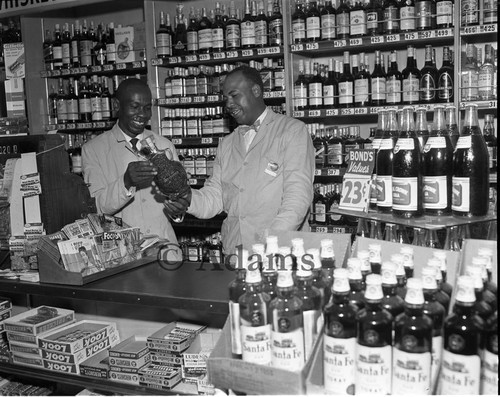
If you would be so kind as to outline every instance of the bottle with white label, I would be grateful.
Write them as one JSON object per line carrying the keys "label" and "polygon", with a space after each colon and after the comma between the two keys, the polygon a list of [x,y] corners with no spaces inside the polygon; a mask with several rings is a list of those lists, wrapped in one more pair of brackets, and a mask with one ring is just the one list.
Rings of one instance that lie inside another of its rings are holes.
{"label": "bottle with white label", "polygon": [[443,325],[446,314],[444,306],[436,300],[437,286],[435,275],[435,269],[427,266],[422,269],[422,283],[424,298],[423,312],[432,319],[433,323],[432,351],[431,372],[431,389],[434,390],[437,380],[441,364],[443,343]]}
{"label": "bottle with white label", "polygon": [[362,261],[358,258],[352,257],[347,259],[347,265],[349,284],[350,289],[349,296],[349,303],[353,304],[358,310],[364,308],[364,285],[361,269]]}
{"label": "bottle with white label", "polygon": [[357,334],[356,317],[357,309],[355,305],[349,301],[350,287],[349,288],[348,270],[341,268],[334,271],[335,280],[332,290],[332,298],[324,310],[325,327],[324,331],[323,350],[324,357],[323,368],[325,390],[327,394],[335,394],[339,395],[354,394],[356,347],[356,338]]}
{"label": "bottle with white label", "polygon": [[481,352],[483,344],[484,321],[474,312],[475,297],[473,279],[468,276],[459,276],[457,283],[457,292],[452,314],[447,317],[444,324],[444,346],[440,378],[438,394],[449,395],[449,394],[478,395],[480,391]]}
{"label": "bottle with white label", "polygon": [[241,357],[242,352],[241,347],[240,320],[240,314],[239,299],[246,291],[245,277],[246,275],[246,268],[242,267],[248,262],[240,263],[238,263],[235,269],[236,276],[234,280],[229,283],[229,316],[231,328],[231,345],[233,354]]}
{"label": "bottle with white label", "polygon": [[[245,283],[246,285],[246,291],[239,299],[241,340],[242,360],[262,365],[269,365],[271,362],[271,328],[268,317],[268,312],[269,296],[261,291],[261,276],[259,270],[252,270],[248,269],[246,273]],[[248,251],[243,248],[242,253],[242,258],[248,258]]]}
{"label": "bottle with white label", "polygon": [[259,255],[262,255],[262,270],[263,288],[263,292],[267,293],[270,297],[272,301],[277,295],[277,291],[276,286],[278,273],[277,272],[275,256],[278,252],[278,241],[276,236],[268,236],[266,239],[266,247],[265,251],[261,254],[259,250]]}
{"label": "bottle with white label", "polygon": [[291,263],[290,257],[285,256],[285,266],[287,270],[279,271],[277,284],[278,296],[271,302],[270,307],[272,322],[272,366],[291,371],[300,371],[305,364],[304,341],[303,315],[302,310],[302,302],[295,294],[292,273],[290,269]]}
{"label": "bottle with white label", "polygon": [[328,295],[326,291],[328,287],[322,277],[322,268],[320,256],[320,250],[317,248],[311,248],[306,250],[306,254],[308,255],[310,260],[313,262],[312,275],[313,278],[312,285],[317,288],[321,295],[321,309],[329,302],[325,299]]}
{"label": "bottle with white label", "polygon": [[384,261],[382,265],[382,288],[384,296],[382,300],[382,307],[388,311],[395,318],[404,311],[404,301],[396,292],[397,286],[397,282],[396,275],[397,265],[391,261]]}
{"label": "bottle with white label", "polygon": [[494,395],[498,394],[498,314],[496,310],[485,323],[485,331],[484,335],[485,341],[485,348],[483,352],[483,357],[481,377],[481,385],[480,389],[482,395]]}
{"label": "bottle with white label", "polygon": [[423,214],[422,199],[422,175],[421,170],[422,158],[420,144],[415,131],[413,108],[406,106],[403,110],[403,118],[401,127],[401,131],[393,150],[392,175],[392,212],[394,216],[402,218],[412,218],[421,216]]}
{"label": "bottle with white label", "polygon": [[451,300],[449,295],[444,292],[441,288],[442,280],[442,275],[440,269],[441,265],[441,261],[438,259],[433,257],[428,259],[427,266],[434,268],[437,287],[436,300],[444,306],[446,313],[448,313],[450,305]]}
{"label": "bottle with white label", "polygon": [[420,71],[417,67],[415,57],[415,50],[414,46],[407,46],[407,61],[406,68],[402,72],[402,97],[403,103],[408,104],[415,104],[419,102],[420,96],[420,81],[421,75]]}
{"label": "bottle with white label", "polygon": [[313,286],[313,277],[312,270],[313,264],[308,258],[304,256],[297,258],[297,271],[295,275],[296,295],[302,302],[304,334],[304,341],[305,359],[308,359],[312,352],[313,346],[320,330],[317,329],[318,320],[321,314],[321,303],[322,297],[321,293],[317,288]]}
{"label": "bottle with white label", "polygon": [[321,249],[320,252],[320,258],[322,266],[322,277],[327,289],[325,297],[325,301],[328,302],[330,298],[331,294],[331,288],[333,284],[333,272],[336,265],[334,247],[332,239],[322,239],[320,242]]}
{"label": "bottle with white label", "polygon": [[407,283],[407,293],[405,299],[405,311],[395,318],[395,335],[393,357],[394,364],[392,382],[392,393],[396,395],[427,395],[432,394],[431,383],[431,372],[433,323],[431,318],[423,312],[424,298],[421,279],[410,278]]}
{"label": "bottle with white label", "polygon": [[356,371],[355,386],[356,394],[373,394],[378,395],[391,394],[392,368],[392,327],[393,317],[388,311],[382,308],[381,302],[383,297],[381,276],[377,274],[369,274],[366,279],[365,304],[365,308],[359,311],[357,315]]}
{"label": "bottle with white label", "polygon": [[490,304],[483,299],[483,294],[482,294],[484,286],[482,279],[482,267],[472,264],[465,267],[465,275],[470,276],[474,281],[474,287],[476,300],[474,304],[474,309],[475,313],[481,317],[483,321],[487,321],[489,317],[493,314],[494,310]]}
{"label": "bottle with white label", "polygon": [[440,288],[447,294],[451,297],[453,292],[453,286],[449,283],[447,281],[447,254],[445,250],[435,250],[433,253],[433,257],[439,259],[441,264],[440,269],[442,280]]}
{"label": "bottle with white label", "polygon": [[378,274],[380,275],[381,273],[382,260],[381,257],[381,245],[379,244],[369,244],[368,248],[369,254],[369,258],[371,273]]}
{"label": "bottle with white label", "polygon": [[[376,130],[375,135],[372,141],[372,148],[375,152],[375,157],[376,157],[383,137],[386,126],[387,118],[387,114],[386,110],[381,109],[378,114],[378,122]],[[377,165],[375,160],[375,162],[372,175],[372,179],[370,187],[370,209],[374,210],[377,209],[377,187],[376,183],[377,177]]]}

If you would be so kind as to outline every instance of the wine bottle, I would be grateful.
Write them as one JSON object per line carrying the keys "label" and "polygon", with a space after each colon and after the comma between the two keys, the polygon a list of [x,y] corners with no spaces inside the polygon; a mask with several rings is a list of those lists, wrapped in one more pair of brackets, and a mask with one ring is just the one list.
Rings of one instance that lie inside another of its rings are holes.
{"label": "wine bottle", "polygon": [[349,297],[350,289],[348,279],[348,270],[340,268],[334,271],[335,281],[333,285],[331,300],[324,309],[324,314],[325,324],[323,345],[324,363],[323,371],[324,377],[325,391],[329,394],[354,394],[354,386],[356,375],[355,371],[356,367],[356,341],[357,333],[356,318],[357,308],[350,302]]}
{"label": "wine bottle", "polygon": [[454,86],[454,70],[451,64],[450,51],[448,47],[443,47],[443,63],[437,74],[438,75],[437,86],[438,90],[437,98],[439,102],[454,102],[454,95],[455,91]]}
{"label": "wine bottle", "polygon": [[274,0],[272,14],[269,19],[269,44],[272,46],[279,46],[283,44],[283,18],[280,7],[280,0]]}
{"label": "wine bottle", "polygon": [[370,0],[366,8],[367,31],[367,35],[374,36],[378,35],[382,33],[383,25],[384,12],[381,4],[382,0]]}
{"label": "wine bottle", "polygon": [[59,78],[59,87],[57,95],[57,103],[56,107],[57,111],[57,117],[58,123],[67,123],[68,119],[67,102],[66,100],[67,98],[64,86],[64,80],[61,78]]}
{"label": "wine bottle", "polygon": [[402,32],[407,32],[414,31],[416,27],[416,21],[415,0],[408,0],[401,2],[400,15],[401,20],[400,23],[400,27]]}
{"label": "wine bottle", "polygon": [[479,69],[478,78],[478,95],[480,100],[491,100],[497,97],[495,95],[494,84],[496,80],[494,77],[495,66],[493,64],[493,49],[491,44],[485,44],[484,49],[485,53],[484,62]]}
{"label": "wine bottle", "polygon": [[303,2],[297,1],[295,6],[295,10],[292,16],[292,37],[293,43],[302,43],[306,41],[306,15],[303,8]]}
{"label": "wine bottle", "polygon": [[326,0],[325,5],[320,12],[321,34],[321,40],[331,40],[337,38],[336,23],[336,10],[333,6],[331,0]]}
{"label": "wine bottle", "polygon": [[488,319],[485,323],[484,341],[485,347],[483,351],[483,355],[481,379],[481,384],[480,389],[482,395],[495,395],[498,391],[498,342],[497,344],[498,336],[498,314],[496,310]]}
{"label": "wine bottle", "polygon": [[[353,62],[354,89],[354,106],[358,107],[367,106],[370,104],[370,92],[373,88],[373,76],[371,79],[369,73],[365,70],[362,59],[361,64],[359,66],[358,55],[354,55],[352,58]],[[370,80],[372,82],[372,86],[370,91]]]}
{"label": "wine bottle", "polygon": [[[395,318],[404,311],[404,300],[396,293],[397,283],[396,275],[397,265],[391,261],[384,261],[381,268],[382,284],[383,297],[381,303],[382,307],[390,313]],[[408,294],[408,283],[407,285],[407,296]]]}
{"label": "wine bottle", "polygon": [[[79,67],[80,65],[80,47],[79,42],[81,37],[80,34],[80,25],[79,20],[75,20],[75,26],[74,33],[71,38],[71,66],[74,67]],[[107,50],[107,54],[109,52],[108,48]],[[114,40],[114,35],[113,38]],[[108,39],[109,41],[109,36]]]}
{"label": "wine bottle", "polygon": [[377,106],[382,106],[386,104],[386,93],[387,89],[386,84],[386,73],[382,70],[381,59],[381,55],[379,49],[375,53],[375,64],[373,72],[371,76],[371,85],[372,105]]}
{"label": "wine bottle", "polygon": [[396,294],[402,298],[403,299],[405,298],[407,290],[406,286],[407,280],[408,279],[405,271],[406,269],[402,262],[395,262],[393,258],[393,256],[391,256],[391,261],[397,263],[396,274],[397,285],[396,290]]}
{"label": "wine bottle", "polygon": [[445,107],[446,127],[453,148],[455,148],[460,135],[456,119],[456,107],[449,105]]}
{"label": "wine bottle", "polygon": [[[114,23],[110,22],[108,25],[108,33],[106,36],[106,64],[114,64],[116,60],[116,47],[114,35]],[[72,40],[72,50],[73,66],[75,62],[75,47]],[[167,26],[168,28],[168,23]]]}
{"label": "wine bottle", "polygon": [[369,258],[371,273],[376,274],[381,274],[382,259],[381,258],[381,248],[380,244],[369,244]]}
{"label": "wine bottle", "polygon": [[62,68],[62,42],[61,38],[60,25],[55,23],[54,38],[52,45],[52,64],[54,69],[58,70]]}
{"label": "wine bottle", "polygon": [[483,344],[484,321],[474,313],[474,305],[475,299],[473,281],[469,276],[459,276],[457,283],[457,293],[453,311],[446,319],[444,325],[444,337],[443,364],[441,368],[439,394],[479,394],[480,386],[481,352]]}
{"label": "wine bottle", "polygon": [[330,58],[328,65],[328,75],[326,80],[323,84],[323,104],[325,108],[329,109],[333,108],[337,106],[338,98],[338,84],[334,76],[333,58]]}
{"label": "wine bottle", "polygon": [[250,2],[249,0],[245,0],[245,13],[243,18],[241,22],[241,36],[242,48],[250,48],[254,47],[256,43],[255,40],[255,19],[251,13]]}
{"label": "wine bottle", "polygon": [[360,259],[355,257],[350,257],[352,258],[348,258],[347,263],[348,276],[350,289],[349,296],[349,302],[351,303],[356,307],[357,311],[364,308],[364,293],[365,285],[363,281],[363,277],[361,271],[362,263]]}
{"label": "wine bottle", "polygon": [[473,104],[467,104],[463,127],[462,131],[455,150],[453,160],[453,170],[452,183],[453,187],[452,208],[453,215],[464,216],[484,216],[488,211],[489,164],[488,150],[477,120],[477,105]]}
{"label": "wine bottle", "polygon": [[346,39],[349,37],[350,27],[350,8],[349,3],[345,0],[340,0],[340,4],[336,11],[336,15],[337,37],[339,39]]}
{"label": "wine bottle", "polygon": [[[53,60],[53,40],[52,35],[49,29],[45,30],[43,45],[42,44],[43,52],[43,58],[44,60],[45,70],[49,71],[54,69]],[[0,57],[4,58],[3,57],[3,53]],[[1,37],[0,40],[1,42]]]}
{"label": "wine bottle", "polygon": [[[62,37],[61,40],[62,62],[62,68],[66,69],[70,68],[72,63],[71,56],[71,34],[69,30],[69,26],[68,23],[65,23],[63,29]],[[105,52],[105,47],[104,49],[104,54]]]}
{"label": "wine bottle", "polygon": [[436,0],[436,25],[437,29],[441,29],[453,27],[453,16],[454,0]]}
{"label": "wine bottle", "polygon": [[327,286],[327,290],[325,298],[326,301],[329,301],[331,294],[331,288],[333,284],[333,272],[335,268],[335,254],[334,249],[333,240],[329,239],[322,239],[320,242],[320,258],[322,265],[322,276],[323,280]]}
{"label": "wine bottle", "polygon": [[433,329],[433,320],[423,312],[424,300],[422,281],[416,278],[409,278],[407,285],[408,290],[405,300],[403,313],[396,317],[395,322],[394,357],[393,357],[394,365],[392,383],[392,393],[397,395],[414,394],[431,394],[431,372]]}
{"label": "wine bottle", "polygon": [[[374,138],[371,144],[372,148],[375,152],[375,160],[379,149],[383,137],[384,131],[386,126],[387,116],[386,110],[381,109],[378,114],[378,121],[376,130]],[[377,187],[377,166],[376,161],[375,162],[371,180],[370,193],[370,209],[377,209],[377,194],[378,196]]]}
{"label": "wine bottle", "polygon": [[307,108],[308,98],[308,85],[305,77],[304,60],[300,59],[299,62],[299,68],[298,76],[294,84],[294,109],[299,110],[303,110]]}
{"label": "wine bottle", "polygon": [[432,21],[433,17],[432,8],[432,0],[415,0],[416,24],[417,30],[425,30],[432,29]]}
{"label": "wine bottle", "polygon": [[415,104],[419,102],[419,90],[421,74],[419,69],[417,68],[415,58],[414,59],[415,48],[411,45],[407,47],[407,64],[405,68],[402,72],[402,99],[404,104]]}
{"label": "wine bottle", "polygon": [[484,137],[487,147],[489,158],[489,170],[491,174],[497,173],[497,139],[495,135],[495,131],[494,114],[487,114],[484,116],[485,122],[483,130]]}
{"label": "wine bottle", "polygon": [[353,97],[354,91],[354,79],[351,73],[350,66],[350,59],[349,52],[345,50],[343,57],[343,72],[340,76],[338,81],[339,93],[339,107],[344,108],[352,107],[354,99]]}
{"label": "wine bottle", "polygon": [[317,7],[317,3],[315,0],[311,0],[305,4],[309,4],[306,10],[306,40],[310,42],[319,40],[321,36],[321,16],[319,11]]}
{"label": "wine bottle", "polygon": [[267,17],[265,14],[264,4],[263,0],[259,0],[259,12],[255,20],[255,45],[258,47],[264,47],[268,45],[268,22]]}
{"label": "wine bottle", "polygon": [[394,34],[400,32],[400,10],[396,0],[385,0],[383,8],[383,33],[388,34]]}
{"label": "wine bottle", "polygon": [[350,20],[350,37],[359,37],[367,35],[367,20],[366,13],[363,1],[357,0],[358,1],[353,1],[353,5],[350,10],[349,16]]}
{"label": "wine bottle", "polygon": [[244,265],[248,266],[248,261],[242,257],[242,261],[236,264],[235,272],[236,276],[234,280],[231,281],[228,287],[229,291],[229,318],[231,326],[231,348],[234,355],[241,357],[242,353],[242,343],[240,325],[240,311],[239,298],[245,294],[247,290],[245,282],[246,274],[247,270]]}
{"label": "wine bottle", "polygon": [[426,45],[425,50],[425,62],[424,67],[420,70],[421,75],[420,82],[420,101],[423,103],[434,103],[437,101],[438,83],[438,71],[434,66],[432,62],[432,45]]}
{"label": "wine bottle", "polygon": [[168,57],[172,55],[172,37],[171,33],[168,29],[166,23],[165,14],[162,10],[160,13],[160,24],[155,36],[156,40],[156,52],[158,58],[164,58]]}
{"label": "wine bottle", "polygon": [[308,81],[309,104],[309,108],[314,109],[319,109],[323,107],[323,83],[321,77],[320,78],[318,67],[319,69],[318,63],[314,63],[313,68],[313,74],[312,78]]}
{"label": "wine bottle", "polygon": [[402,100],[402,75],[398,68],[397,61],[397,52],[393,50],[390,55],[390,64],[389,68],[387,72],[386,81],[386,88],[387,92],[386,97],[386,101],[387,105],[399,105]]}
{"label": "wine bottle", "polygon": [[198,23],[199,28],[198,29],[198,47],[200,53],[209,53],[212,48],[212,24],[210,20],[207,15],[206,7],[202,7],[202,17]]}
{"label": "wine bottle", "polygon": [[84,18],[83,22],[82,29],[79,42],[79,46],[80,66],[92,66],[92,41],[88,34],[87,26],[87,22]]}
{"label": "wine bottle", "polygon": [[[360,259],[361,263],[361,270],[363,282],[365,285],[367,275],[372,273],[370,258],[370,251],[368,250],[359,250],[357,254],[357,258]],[[366,284],[365,287],[366,289]]]}
{"label": "wine bottle", "polygon": [[392,368],[392,326],[393,318],[387,310],[383,309],[381,303],[383,296],[381,284],[381,276],[376,274],[369,274],[366,279],[365,307],[358,312],[356,317],[357,323],[356,366],[355,390],[357,394],[391,394]]}
{"label": "wine bottle", "polygon": [[194,7],[191,7],[189,18],[189,23],[186,30],[186,38],[187,42],[186,46],[186,50],[188,54],[196,54],[199,48],[198,37],[198,30],[199,28],[194,9]]}

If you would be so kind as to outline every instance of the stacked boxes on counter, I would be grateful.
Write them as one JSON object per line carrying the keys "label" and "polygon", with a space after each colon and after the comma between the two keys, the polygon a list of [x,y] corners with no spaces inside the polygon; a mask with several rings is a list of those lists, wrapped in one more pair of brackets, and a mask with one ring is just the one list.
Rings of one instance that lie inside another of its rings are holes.
{"label": "stacked boxes on counter", "polygon": [[139,336],[131,336],[114,347],[109,352],[109,379],[125,383],[139,385],[139,371],[150,362],[150,355],[146,343],[146,338]]}
{"label": "stacked boxes on counter", "polygon": [[11,303],[10,299],[6,298],[0,297],[0,362],[9,361],[10,356],[9,351],[9,347],[6,332],[4,328],[4,323],[6,319],[10,318],[11,314],[12,303]]}

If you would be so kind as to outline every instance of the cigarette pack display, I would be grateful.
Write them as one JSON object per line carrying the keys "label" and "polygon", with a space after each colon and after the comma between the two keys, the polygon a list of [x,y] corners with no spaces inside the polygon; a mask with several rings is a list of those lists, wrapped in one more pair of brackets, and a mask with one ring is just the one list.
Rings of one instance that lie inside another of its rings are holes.
{"label": "cigarette pack display", "polygon": [[43,359],[43,364],[44,368],[52,371],[71,374],[78,374],[80,373],[78,364],[69,364],[58,362]]}
{"label": "cigarette pack display", "polygon": [[151,351],[150,350],[150,354],[151,362],[152,364],[163,365],[165,365],[177,367],[181,367],[183,363],[183,359],[182,356],[178,356],[174,354],[170,353],[155,352]]}
{"label": "cigarette pack display", "polygon": [[169,377],[156,376],[154,375],[141,374],[139,379],[141,385],[146,385],[153,384],[167,388],[171,389],[177,385],[182,380],[181,376],[181,372],[182,371],[178,370]]}
{"label": "cigarette pack display", "polygon": [[11,309],[7,309],[0,312],[0,322],[11,317]]}
{"label": "cigarette pack display", "polygon": [[151,349],[153,349],[176,352],[181,352],[187,349],[199,333],[207,327],[205,326],[181,322],[173,322],[168,324],[147,338],[147,346]]}
{"label": "cigarette pack display", "polygon": [[123,372],[136,373],[142,367],[150,362],[150,356],[148,352],[147,354],[138,359],[126,359],[115,357],[110,357],[109,362],[110,366],[110,370],[117,372]]}
{"label": "cigarette pack display", "polygon": [[20,353],[15,353],[13,352],[11,353],[12,361],[15,364],[34,367],[41,368],[43,368],[43,359],[39,356],[32,355]]}
{"label": "cigarette pack display", "polygon": [[135,373],[125,373],[110,371],[109,374],[109,379],[113,381],[121,382],[130,384],[139,385],[139,374]]}
{"label": "cigarette pack display", "polygon": [[199,334],[188,349],[183,354],[183,378],[192,378],[196,379],[196,383],[199,378],[204,376],[207,372],[207,361],[213,349],[217,343],[221,335],[221,330],[208,328]]}
{"label": "cigarette pack display", "polygon": [[15,341],[13,342],[18,342],[30,344],[35,345],[33,346],[38,347],[38,342],[39,338],[44,336],[50,333],[52,331],[50,330],[39,334],[35,336],[35,335],[16,332],[6,331],[8,341],[10,342]]}
{"label": "cigarette pack display", "polygon": [[50,332],[39,339],[38,343],[41,348],[48,350],[66,353],[74,353],[107,338],[112,334],[117,334],[116,324],[107,322],[83,320],[56,330]]}
{"label": "cigarette pack display", "polygon": [[3,310],[11,309],[12,308],[12,304],[9,298],[0,297],[0,311],[5,311]]}
{"label": "cigarette pack display", "polygon": [[38,335],[42,333],[62,326],[75,321],[74,315],[74,311],[47,306],[42,306],[22,313],[5,320],[5,330],[34,335]]}
{"label": "cigarette pack display", "polygon": [[107,379],[109,376],[109,354],[108,350],[104,350],[89,358],[80,364],[80,374],[88,377],[102,379]]}
{"label": "cigarette pack display", "polygon": [[40,357],[42,356],[42,352],[40,348],[35,345],[31,344],[20,343],[14,342],[10,342],[10,351],[12,352],[28,354],[32,355],[36,355]]}
{"label": "cigarette pack display", "polygon": [[139,359],[149,353],[149,351],[146,345],[146,338],[134,335],[128,338],[117,345],[110,350],[109,354],[110,358],[119,358],[135,360]]}

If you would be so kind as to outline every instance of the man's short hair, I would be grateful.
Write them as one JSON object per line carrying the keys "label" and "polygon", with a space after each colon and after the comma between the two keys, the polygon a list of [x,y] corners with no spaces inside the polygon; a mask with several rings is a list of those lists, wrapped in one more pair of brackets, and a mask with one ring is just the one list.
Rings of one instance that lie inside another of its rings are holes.
{"label": "man's short hair", "polygon": [[230,72],[228,73],[227,77],[239,72],[243,75],[243,77],[255,84],[259,85],[263,94],[264,90],[264,85],[260,73],[257,69],[250,67],[246,65],[242,65],[234,69]]}
{"label": "man's short hair", "polygon": [[138,89],[145,89],[149,90],[149,85],[148,87],[147,83],[140,79],[134,78],[129,78],[123,81],[122,81],[118,87],[116,94],[117,99],[120,101],[128,94],[126,93],[132,92]]}

